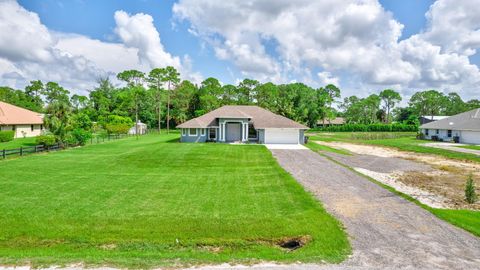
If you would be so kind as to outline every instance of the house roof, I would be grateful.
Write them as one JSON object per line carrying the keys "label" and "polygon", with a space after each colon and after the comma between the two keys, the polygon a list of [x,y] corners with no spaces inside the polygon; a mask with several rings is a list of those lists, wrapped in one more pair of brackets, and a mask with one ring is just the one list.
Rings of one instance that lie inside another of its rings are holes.
{"label": "house roof", "polygon": [[36,112],[31,111],[11,104],[0,101],[0,124],[3,125],[29,124],[43,124],[43,120],[41,114]]}
{"label": "house roof", "polygon": [[255,129],[276,128],[289,128],[308,129],[308,127],[283,116],[271,112],[258,106],[236,105],[226,105],[199,117],[192,119],[177,126],[177,128],[204,128],[218,126],[218,118],[248,118],[253,124]]}
{"label": "house roof", "polygon": [[425,124],[420,126],[420,128],[425,129],[438,129],[457,130],[480,131],[480,108],[466,112],[462,113],[452,116],[436,121]]}
{"label": "house roof", "polygon": [[342,117],[337,117],[333,119],[320,120],[316,123],[320,125],[322,124],[339,125],[345,124],[345,119]]}

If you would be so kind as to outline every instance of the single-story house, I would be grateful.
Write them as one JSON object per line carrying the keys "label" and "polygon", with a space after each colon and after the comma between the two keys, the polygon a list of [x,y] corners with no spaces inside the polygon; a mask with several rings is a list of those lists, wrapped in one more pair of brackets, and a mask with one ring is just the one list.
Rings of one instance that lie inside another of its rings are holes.
{"label": "single-story house", "polygon": [[209,141],[218,142],[254,142],[264,144],[304,144],[304,132],[308,127],[283,116],[275,114],[267,110],[257,106],[239,106],[227,105],[219,108],[206,114],[183,123],[177,126],[181,131],[181,142],[205,142]]}
{"label": "single-story house", "polygon": [[444,119],[450,116],[421,116],[420,115],[419,120],[420,125],[426,124],[432,122]]}
{"label": "single-story house", "polygon": [[426,139],[449,141],[454,141],[467,144],[480,144],[480,108],[465,112],[439,120],[422,125],[420,127],[421,132]]}
{"label": "single-story house", "polygon": [[14,105],[0,101],[0,131],[15,130],[15,138],[32,137],[36,136],[41,135],[44,130],[44,126],[43,115],[39,113],[28,110]]}
{"label": "single-story house", "polygon": [[140,121],[135,124],[137,125],[135,125],[129,129],[128,134],[134,135],[137,133],[137,129],[139,135],[143,135],[146,134],[147,130],[147,125],[145,124]]}
{"label": "single-story house", "polygon": [[333,119],[323,119],[318,120],[317,125],[318,126],[334,126],[343,125],[347,122],[346,121],[343,117],[337,117]]}

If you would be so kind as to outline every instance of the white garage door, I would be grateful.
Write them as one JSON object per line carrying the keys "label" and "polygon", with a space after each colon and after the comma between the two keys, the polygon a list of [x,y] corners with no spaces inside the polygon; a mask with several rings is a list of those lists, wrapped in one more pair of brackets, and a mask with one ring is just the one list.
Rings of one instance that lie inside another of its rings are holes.
{"label": "white garage door", "polygon": [[268,144],[298,144],[299,140],[299,130],[297,129],[265,129],[265,143]]}
{"label": "white garage door", "polygon": [[480,144],[480,132],[468,131],[462,131],[461,134],[461,143],[476,144]]}

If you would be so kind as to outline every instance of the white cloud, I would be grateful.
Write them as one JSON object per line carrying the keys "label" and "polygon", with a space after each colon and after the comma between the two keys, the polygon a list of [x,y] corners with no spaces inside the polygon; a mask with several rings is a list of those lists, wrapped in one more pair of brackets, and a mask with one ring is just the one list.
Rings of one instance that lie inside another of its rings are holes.
{"label": "white cloud", "polygon": [[339,87],[340,87],[340,81],[338,77],[334,77],[330,72],[323,71],[325,72],[321,72],[317,73],[317,75],[321,85],[324,85],[333,84]]}
{"label": "white cloud", "polygon": [[46,26],[42,24],[37,14],[27,11],[14,0],[0,0],[0,84],[18,88],[22,88],[31,80],[54,81],[58,82],[73,92],[85,94],[87,89],[92,89],[99,77],[113,76],[114,74],[127,69],[136,69],[146,72],[153,68],[171,65],[179,69],[184,78],[199,82],[202,78],[200,74],[191,71],[192,64],[190,59],[187,55],[183,57],[185,64],[177,56],[173,56],[165,51],[160,39],[160,35],[153,24],[153,18],[149,15],[143,14],[129,15],[122,11],[116,12],[114,16],[116,23],[115,33],[120,37],[122,43],[105,42],[80,35],[68,33],[57,33],[49,30]]}
{"label": "white cloud", "polygon": [[[231,61],[246,75],[250,75],[258,79],[275,77],[278,82],[301,78],[308,82],[309,71],[319,69],[329,73],[318,74],[317,78],[310,78],[321,84],[329,80],[329,75],[338,73],[347,74],[348,78],[341,78],[345,85],[352,85],[352,81],[368,88],[394,86],[406,92],[413,88],[425,88],[454,89],[470,97],[474,94],[471,89],[480,87],[480,73],[477,66],[469,62],[468,56],[472,55],[480,44],[480,21],[478,17],[480,7],[477,0],[456,1],[452,0],[440,0],[434,3],[428,13],[429,27],[425,31],[406,40],[399,41],[403,25],[394,19],[391,13],[385,10],[377,0],[313,1],[304,0],[294,1],[274,1],[258,0],[254,1],[192,0],[182,0],[173,7],[174,13],[179,20],[188,20],[194,33],[208,42],[213,48],[218,58]],[[273,40],[274,50],[267,50],[266,40]]]}

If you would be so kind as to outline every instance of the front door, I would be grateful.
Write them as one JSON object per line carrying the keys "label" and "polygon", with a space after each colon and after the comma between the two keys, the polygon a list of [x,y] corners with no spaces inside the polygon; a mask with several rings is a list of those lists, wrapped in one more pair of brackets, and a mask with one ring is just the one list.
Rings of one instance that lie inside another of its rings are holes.
{"label": "front door", "polygon": [[240,123],[227,123],[226,126],[226,141],[229,142],[241,141],[241,127]]}

